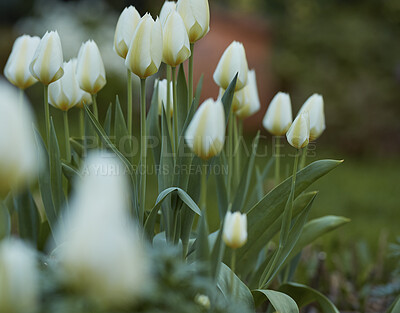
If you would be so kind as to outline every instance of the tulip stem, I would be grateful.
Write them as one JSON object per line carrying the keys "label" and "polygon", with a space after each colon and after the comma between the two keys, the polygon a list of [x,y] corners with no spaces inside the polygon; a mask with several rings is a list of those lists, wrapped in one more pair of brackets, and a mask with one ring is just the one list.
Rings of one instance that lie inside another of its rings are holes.
{"label": "tulip stem", "polygon": [[67,163],[70,163],[71,161],[71,152],[69,140],[70,135],[69,132],[68,112],[69,111],[63,111],[64,129],[65,140],[66,156]]}
{"label": "tulip stem", "polygon": [[276,186],[279,185],[280,181],[280,136],[276,136],[274,137],[275,139],[275,184]]}
{"label": "tulip stem", "polygon": [[84,108],[80,108],[79,111],[79,115],[80,129],[80,133],[82,140],[84,140],[85,134],[84,112]]}
{"label": "tulip stem", "polygon": [[236,258],[236,249],[232,249],[231,260],[231,285],[230,283],[231,290],[231,295],[234,296],[235,296],[235,276]]}
{"label": "tulip stem", "polygon": [[305,167],[307,156],[308,148],[308,144],[307,146],[303,148],[302,152],[301,161],[300,159],[300,164],[299,168],[302,169]]}
{"label": "tulip stem", "polygon": [[193,99],[193,69],[194,47],[194,43],[191,43],[190,46],[191,54],[189,58],[189,74],[188,72],[189,79],[188,77],[189,82],[188,103],[188,110],[191,107]]}
{"label": "tulip stem", "polygon": [[141,190],[140,199],[141,203],[140,214],[140,220],[142,222],[145,210],[146,190],[146,174],[147,168],[146,164],[147,150],[146,125],[146,79],[142,77],[141,82],[141,91],[140,95],[141,99],[141,108],[140,112],[141,126],[141,172],[140,170],[141,175],[141,179],[140,186]]}
{"label": "tulip stem", "polygon": [[236,175],[235,178],[237,183],[239,182],[240,178],[240,164],[239,145],[238,125],[238,124],[236,116],[233,116],[234,140],[234,151],[235,171]]}
{"label": "tulip stem", "polygon": [[177,157],[178,153],[178,144],[179,146],[178,139],[178,118],[177,99],[176,80],[176,67],[172,67],[172,74],[173,94],[173,112],[174,138],[174,145],[175,157]]}
{"label": "tulip stem", "polygon": [[132,136],[132,117],[133,113],[132,94],[132,75],[130,69],[127,69],[127,124],[129,136]]}
{"label": "tulip stem", "polygon": [[96,98],[97,98],[97,94],[93,94],[92,96],[93,106],[93,112],[97,121],[98,121],[98,110]]}
{"label": "tulip stem", "polygon": [[228,203],[230,203],[231,199],[232,180],[233,168],[233,120],[234,116],[233,109],[231,108],[229,113],[228,130],[228,184],[227,189]]}
{"label": "tulip stem", "polygon": [[[167,101],[166,105],[167,105],[166,115],[168,132],[170,137],[172,136],[171,117],[171,113],[170,115],[171,109],[171,92],[170,88],[171,82],[171,66],[169,65],[167,65],[167,97],[166,101]],[[162,110],[164,109],[162,108],[161,108]]]}
{"label": "tulip stem", "polygon": [[202,162],[201,175],[201,190],[200,209],[203,211],[207,210],[206,209],[207,189],[207,164],[206,162]]}
{"label": "tulip stem", "polygon": [[48,85],[44,85],[44,102],[45,118],[46,136],[47,141],[47,145],[49,145],[50,141],[50,115],[49,111],[48,94]]}

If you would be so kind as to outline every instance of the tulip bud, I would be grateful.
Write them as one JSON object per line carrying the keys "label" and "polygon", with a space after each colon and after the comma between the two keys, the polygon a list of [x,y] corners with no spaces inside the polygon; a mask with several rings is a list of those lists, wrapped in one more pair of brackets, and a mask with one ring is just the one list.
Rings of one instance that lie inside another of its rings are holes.
{"label": "tulip bud", "polygon": [[16,86],[21,89],[27,88],[37,82],[37,79],[33,77],[29,70],[29,66],[37,48],[40,42],[40,38],[36,36],[32,37],[28,35],[24,35],[17,38],[14,43],[11,53],[8,59],[4,69],[4,74],[9,81]]}
{"label": "tulip bud", "polygon": [[191,54],[189,41],[187,32],[186,31],[184,23],[180,15],[176,11],[172,11],[168,16],[166,21],[163,27],[163,62],[173,67],[175,67],[183,62],[190,57]]}
{"label": "tulip bud", "polygon": [[77,81],[75,73],[75,64],[77,60],[73,59],[67,62],[64,62],[64,76],[55,82],[50,84],[48,90],[49,99],[49,103],[55,107],[63,111],[67,111],[74,106],[75,106],[80,99],[81,94],[81,90]]}
{"label": "tulip bud", "polygon": [[92,40],[89,40],[82,44],[78,54],[78,58],[76,68],[76,76],[81,89],[91,94],[96,94],[105,86],[106,82],[106,77],[104,65],[101,56],[100,52],[96,43]]}
{"label": "tulip bud", "polygon": [[289,128],[292,122],[292,113],[290,97],[289,95],[285,93],[280,92],[275,95],[270,104],[264,117],[263,122],[263,127],[267,130],[273,135],[277,136],[281,136],[285,134]]}
{"label": "tulip bud", "polygon": [[225,138],[225,114],[222,102],[218,99],[215,103],[212,99],[208,99],[203,102],[196,112],[185,133],[185,140],[194,153],[201,158],[206,160],[220,153],[223,147]]}
{"label": "tulip bud", "polygon": [[246,214],[242,214],[239,212],[227,212],[225,218],[224,226],[223,231],[223,239],[226,245],[232,249],[236,249],[242,247],[246,243],[247,239],[247,218]]}
{"label": "tulip bud", "polygon": [[38,272],[34,252],[21,241],[13,238],[4,240],[0,244],[0,312],[15,313],[28,313],[37,311],[38,301],[38,283],[39,285]]}
{"label": "tulip bud", "polygon": [[139,297],[149,284],[148,260],[138,232],[130,216],[129,184],[124,167],[114,155],[108,152],[95,152],[88,156],[81,171],[81,176],[69,205],[69,213],[63,227],[57,229],[56,236],[61,244],[55,251],[55,256],[61,264],[60,279],[66,284],[84,293],[102,306],[122,306],[129,305]]}
{"label": "tulip bud", "polygon": [[38,166],[37,151],[32,127],[33,123],[33,115],[27,103],[27,98],[21,103],[17,89],[0,78],[0,95],[1,95],[0,108],[0,196],[6,194],[11,190],[17,189],[30,182],[35,176],[38,170]]}
{"label": "tulip bud", "polygon": [[141,19],[137,27],[130,45],[125,64],[133,73],[143,79],[156,73],[160,67],[163,50],[163,40],[161,24],[158,18],[155,22],[150,14],[146,13]]}
{"label": "tulip bud", "polygon": [[310,133],[310,128],[309,115],[307,111],[298,115],[295,119],[288,131],[286,135],[288,141],[290,145],[291,145],[295,148],[299,149],[303,148],[308,145],[309,141]]}
{"label": "tulip bud", "polygon": [[177,11],[181,16],[184,22],[189,38],[190,43],[194,43],[204,37],[209,31],[210,15],[208,0],[179,0],[177,4]]}
{"label": "tulip bud", "polygon": [[120,16],[118,20],[114,37],[114,51],[120,56],[125,59],[132,39],[137,26],[140,20],[140,15],[134,6],[129,6],[124,9]]}
{"label": "tulip bud", "polygon": [[[164,79],[160,81],[156,79],[154,87],[155,86],[156,88],[158,85],[158,114],[161,115],[162,113],[162,104],[164,107],[164,109],[167,113],[167,81],[168,80]],[[171,81],[170,84],[170,115],[172,118],[173,112],[173,104],[172,106],[173,100],[173,86]]]}
{"label": "tulip bud", "polygon": [[324,107],[323,97],[318,94],[314,94],[310,96],[300,109],[299,114],[305,112],[309,112],[310,124],[310,141],[316,140],[323,132],[326,128],[325,124]]}
{"label": "tulip bud", "polygon": [[238,72],[238,76],[235,91],[237,91],[245,87],[247,83],[248,71],[248,67],[245,50],[243,44],[235,41],[233,41],[224,52],[218,64],[213,76],[215,82],[223,89],[227,89],[229,85],[234,78]]}
{"label": "tulip bud", "polygon": [[176,2],[174,1],[165,1],[160,11],[159,18],[162,26],[164,26],[166,21],[168,17],[171,12],[176,10]]}
{"label": "tulip bud", "polygon": [[48,85],[53,82],[61,78],[63,74],[63,55],[60,38],[57,31],[51,31],[50,33],[46,32],[39,44],[36,50],[32,60],[30,64],[30,71],[33,76],[38,80],[45,85]]}
{"label": "tulip bud", "polygon": [[257,86],[256,75],[255,70],[250,70],[248,73],[248,81],[246,87],[243,88],[243,93],[244,103],[243,107],[236,111],[237,116],[242,119],[246,118],[252,115],[257,112],[260,108],[260,103]]}

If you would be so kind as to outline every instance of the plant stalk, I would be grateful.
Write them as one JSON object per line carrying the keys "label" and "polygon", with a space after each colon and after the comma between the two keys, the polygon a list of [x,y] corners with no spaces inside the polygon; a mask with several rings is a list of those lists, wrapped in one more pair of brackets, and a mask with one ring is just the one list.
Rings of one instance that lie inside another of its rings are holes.
{"label": "plant stalk", "polygon": [[231,107],[229,115],[228,130],[228,179],[227,184],[228,182],[227,189],[228,203],[232,202],[231,201],[232,182],[233,168],[233,122],[234,114],[232,109]]}
{"label": "plant stalk", "polygon": [[141,126],[141,176],[140,187],[141,191],[140,198],[141,203],[140,214],[140,220],[142,223],[143,219],[145,210],[146,192],[146,174],[147,168],[146,164],[147,154],[147,149],[146,126],[146,79],[142,77],[141,82],[141,91],[140,95],[141,99],[141,108],[140,112]]}
{"label": "plant stalk", "polygon": [[233,118],[233,122],[234,144],[234,149],[233,149],[235,168],[235,182],[238,183],[239,183],[240,177],[240,162],[239,143],[238,124],[237,118],[234,114]]}
{"label": "plant stalk", "polygon": [[188,110],[191,107],[193,99],[193,69],[194,47],[194,43],[191,43],[190,46],[191,54],[189,58],[189,71],[188,76],[189,84],[188,89],[189,87],[188,98]]}
{"label": "plant stalk", "polygon": [[127,124],[129,125],[127,125],[129,136],[132,136],[132,123],[133,113],[132,94],[132,75],[130,70],[128,68],[127,70]]}
{"label": "plant stalk", "polygon": [[200,208],[203,211],[207,210],[206,209],[207,191],[207,163],[205,162],[203,162],[201,166],[202,166],[201,173],[201,189]]}
{"label": "plant stalk", "polygon": [[301,161],[300,159],[300,164],[299,168],[302,169],[305,167],[307,156],[308,148],[308,144],[307,146],[303,148],[302,152]]}
{"label": "plant stalk", "polygon": [[178,143],[179,138],[178,131],[178,118],[177,99],[176,80],[176,67],[172,67],[172,74],[173,94],[173,115],[174,135],[174,146],[175,158],[177,157],[178,153],[178,149],[179,141]]}
{"label": "plant stalk", "polygon": [[81,137],[84,141],[85,133],[84,116],[84,109],[83,107],[79,109],[79,116],[80,132]]}
{"label": "plant stalk", "polygon": [[167,108],[166,112],[167,126],[170,138],[172,138],[171,115],[170,113],[171,111],[171,91],[170,87],[171,83],[171,74],[172,76],[171,66],[169,65],[167,65],[167,104],[166,102]]}
{"label": "plant stalk", "polygon": [[97,100],[97,94],[93,94],[92,96],[93,106],[93,112],[97,121],[98,121],[98,110],[97,103],[96,98]]}
{"label": "plant stalk", "polygon": [[279,185],[280,181],[280,136],[276,136],[275,139],[275,184],[276,186]]}
{"label": "plant stalk", "polygon": [[70,138],[69,127],[68,115],[68,111],[63,111],[64,129],[65,141],[66,157],[67,163],[70,163],[71,161],[71,151],[69,139]]}
{"label": "plant stalk", "polygon": [[49,147],[50,141],[50,116],[48,98],[48,85],[44,85],[44,102],[45,118],[46,136],[47,144]]}
{"label": "plant stalk", "polygon": [[232,249],[231,260],[231,285],[230,283],[231,290],[231,294],[234,298],[235,294],[235,283],[234,278],[235,274],[236,260],[236,249]]}

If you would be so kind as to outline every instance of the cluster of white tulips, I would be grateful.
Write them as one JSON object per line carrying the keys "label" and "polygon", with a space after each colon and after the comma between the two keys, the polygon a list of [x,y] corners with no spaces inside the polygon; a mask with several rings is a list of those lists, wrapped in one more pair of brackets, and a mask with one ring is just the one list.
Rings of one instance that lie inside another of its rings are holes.
{"label": "cluster of white tulips", "polygon": [[[271,162],[261,159],[262,169],[255,166],[259,133],[255,138],[248,155],[244,155],[240,142],[243,132],[243,120],[259,111],[260,107],[255,69],[249,69],[244,44],[233,41],[223,53],[213,75],[220,93],[200,104],[201,80],[195,89],[193,81],[193,63],[195,44],[210,31],[210,13],[208,0],[165,1],[156,20],[148,12],[142,16],[132,5],[124,9],[117,22],[114,39],[114,50],[126,66],[127,97],[125,115],[116,99],[114,118],[111,103],[103,124],[97,106],[97,95],[106,84],[106,75],[100,51],[93,39],[83,43],[76,57],[64,63],[61,43],[57,31],[48,32],[41,38],[24,35],[16,39],[3,73],[18,90],[0,79],[0,178],[0,289],[0,312],[15,313],[41,312],[47,288],[42,288],[39,277],[45,272],[53,278],[54,292],[66,298],[82,297],[91,304],[81,310],[91,311],[91,305],[99,312],[110,310],[134,311],[135,305],[144,303],[157,283],[151,258],[152,244],[176,247],[183,261],[193,266],[193,273],[209,280],[216,290],[196,290],[190,301],[205,311],[212,311],[217,305],[216,297],[242,302],[251,313],[260,302],[260,294],[268,299],[276,311],[298,312],[298,307],[292,298],[293,286],[286,286],[285,293],[267,289],[280,271],[292,265],[288,263],[314,236],[299,241],[315,194],[303,192],[308,186],[340,163],[332,160],[323,160],[304,169],[308,143],[317,139],[325,131],[324,103],[321,95],[314,94],[306,101],[293,122],[291,101],[288,94],[280,92],[273,98],[263,120],[263,127],[278,139],[285,135],[290,145],[297,149],[292,176],[283,182],[280,177],[279,142]],[[140,78],[140,158],[138,165],[116,139],[129,138],[128,149],[132,149],[133,129],[132,74]],[[37,82],[44,85],[44,113],[45,133],[41,136],[35,125],[33,115],[23,91]],[[158,143],[150,146],[157,171],[157,198],[153,199],[146,179],[149,137]],[[65,155],[61,156],[49,104],[63,112],[64,121]],[[146,104],[146,78],[158,73],[162,62],[166,67],[166,78],[160,74],[156,80],[149,113]],[[80,136],[72,138],[69,131],[68,111],[74,107],[80,110]],[[320,235],[346,222],[338,218],[332,221],[316,221],[308,227]],[[275,162],[275,189],[265,194],[264,185],[271,163]],[[44,261],[26,244],[11,236],[17,234],[45,252]],[[218,199],[218,205],[207,198],[208,182],[214,175],[217,187],[212,192]],[[207,214],[219,219],[220,226],[216,232],[209,233]],[[273,253],[264,248],[279,234],[279,243]],[[212,166],[227,167],[227,173],[212,173]],[[91,136],[95,138],[93,147],[89,146],[87,140]],[[188,76],[184,73],[183,64],[188,61]],[[290,278],[286,272],[283,282],[288,285]],[[201,170],[193,172],[184,170],[192,167]],[[205,271],[198,271],[198,264],[204,267]],[[209,212],[217,205],[218,212]]]}

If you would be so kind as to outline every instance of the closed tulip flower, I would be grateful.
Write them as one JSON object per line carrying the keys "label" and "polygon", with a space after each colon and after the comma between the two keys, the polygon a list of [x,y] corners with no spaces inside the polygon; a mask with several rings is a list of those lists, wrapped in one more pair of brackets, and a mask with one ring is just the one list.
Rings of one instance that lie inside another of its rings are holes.
{"label": "closed tulip flower", "polygon": [[14,43],[11,53],[8,59],[4,69],[4,74],[9,81],[16,86],[21,89],[25,89],[37,82],[37,78],[33,77],[29,69],[31,61],[40,42],[40,38],[36,36],[32,37],[28,35],[24,35],[19,37],[18,37]]}
{"label": "closed tulip flower", "polygon": [[18,189],[29,183],[35,176],[40,166],[38,164],[37,153],[33,131],[33,115],[27,103],[27,98],[24,103],[20,103],[17,89],[0,78],[0,93],[1,97],[0,106],[0,197],[6,195],[9,191]]}
{"label": "closed tulip flower", "polygon": [[172,11],[168,16],[164,25],[163,26],[163,62],[173,67],[175,67],[183,62],[190,57],[191,54],[189,41],[187,32],[186,31],[184,23],[180,15],[176,11]]}
{"label": "closed tulip flower", "polygon": [[0,244],[0,312],[15,313],[29,313],[37,311],[38,303],[38,293],[39,277],[34,252],[21,241],[12,238],[4,240]]}
{"label": "closed tulip flower", "polygon": [[225,218],[224,226],[223,231],[223,239],[226,245],[232,249],[236,249],[242,247],[247,241],[247,218],[246,214],[242,214],[239,212],[227,212]]}
{"label": "closed tulip flower", "polygon": [[307,111],[298,115],[293,122],[286,135],[288,141],[290,145],[291,145],[295,148],[299,149],[303,148],[308,145],[309,141],[310,133],[310,126],[309,115]]}
{"label": "closed tulip flower", "polygon": [[32,60],[30,64],[30,71],[33,76],[39,81],[45,85],[48,85],[53,82],[61,78],[63,74],[63,55],[61,43],[60,38],[57,31],[53,31],[49,32],[46,32],[39,44],[36,50]]}
{"label": "closed tulip flower", "polygon": [[76,68],[76,75],[80,88],[85,91],[93,95],[97,93],[105,86],[106,82],[106,77],[104,65],[101,56],[100,52],[96,43],[92,40],[89,40],[82,44],[78,54],[78,58]]}
{"label": "closed tulip flower", "polygon": [[237,91],[245,87],[247,83],[248,71],[248,67],[245,50],[243,44],[235,41],[233,41],[224,52],[218,64],[213,76],[215,82],[223,89],[227,89],[230,83],[238,72],[238,76],[235,91]]}
{"label": "closed tulip flower", "polygon": [[268,108],[263,120],[263,127],[267,130],[273,135],[277,136],[281,136],[285,134],[289,128],[292,122],[292,113],[290,97],[287,93],[278,92],[272,100]]}
{"label": "closed tulip flower", "polygon": [[324,104],[323,97],[318,94],[314,94],[309,97],[300,110],[299,113],[300,114],[304,112],[308,112],[310,121],[310,141],[316,140],[323,132],[326,128],[325,123],[324,108]]}
{"label": "closed tulip flower", "polygon": [[[159,81],[157,79],[155,82],[155,87],[159,86],[158,87],[158,114],[161,115],[162,113],[162,105],[164,106],[164,110],[167,112],[167,81],[168,80],[164,79]],[[173,100],[173,95],[172,88],[173,90],[172,82],[170,82],[170,110],[170,115],[172,118],[173,112],[173,108],[172,104]]]}
{"label": "closed tulip flower", "polygon": [[223,147],[225,138],[225,114],[222,102],[218,100],[214,102],[213,99],[208,99],[203,102],[196,112],[185,133],[185,139],[188,145],[196,155],[205,160],[206,160],[220,153]]}
{"label": "closed tulip flower", "polygon": [[131,42],[128,54],[126,58],[125,65],[136,75],[143,79],[156,73],[160,67],[163,50],[163,40],[161,23],[158,18],[155,22],[150,14],[146,13],[141,19],[137,27],[133,38]]}
{"label": "closed tulip flower", "polygon": [[53,83],[49,85],[48,94],[49,92],[49,103],[55,107],[63,111],[67,111],[74,106],[75,106],[80,99],[81,94],[81,90],[77,81],[75,73],[75,64],[77,60],[73,59],[67,62],[64,62],[64,74],[62,78]]}
{"label": "closed tulip flower", "polygon": [[210,13],[208,0],[179,0],[177,4],[177,11],[181,16],[184,22],[189,38],[190,43],[194,43],[202,38],[207,34],[209,30],[210,18]]}
{"label": "closed tulip flower", "polygon": [[240,109],[236,111],[236,115],[240,118],[243,119],[248,117],[259,111],[260,107],[260,102],[258,92],[256,79],[256,75],[254,70],[250,70],[248,73],[248,81],[246,86],[243,90],[244,96],[244,105]]}
{"label": "closed tulip flower", "polygon": [[129,182],[125,173],[125,168],[113,154],[106,152],[96,152],[89,155],[83,166],[76,190],[69,204],[69,213],[64,225],[55,232],[61,244],[54,252],[54,256],[59,260],[62,271],[60,271],[60,279],[67,285],[83,293],[101,305],[108,307],[129,305],[141,295],[149,282],[148,260],[139,234],[130,216]]}
{"label": "closed tulip flower", "polygon": [[84,104],[88,105],[92,104],[92,100],[93,100],[91,95],[87,92],[86,92],[81,89],[80,90],[78,100],[76,107],[81,108],[81,109],[84,108]]}
{"label": "closed tulip flower", "polygon": [[166,22],[167,18],[171,12],[176,10],[176,2],[174,1],[165,1],[160,11],[159,18],[162,26],[164,26],[165,22]]}
{"label": "closed tulip flower", "polygon": [[[231,105],[233,112],[236,112],[242,108],[245,104],[244,92],[245,88],[241,89],[241,90],[234,92]],[[224,95],[225,91],[224,89],[220,88],[218,99],[222,99],[223,95]]]}
{"label": "closed tulip flower", "polygon": [[129,6],[124,9],[120,16],[118,20],[114,37],[114,51],[121,57],[125,59],[132,39],[137,26],[140,20],[140,15],[134,6]]}

